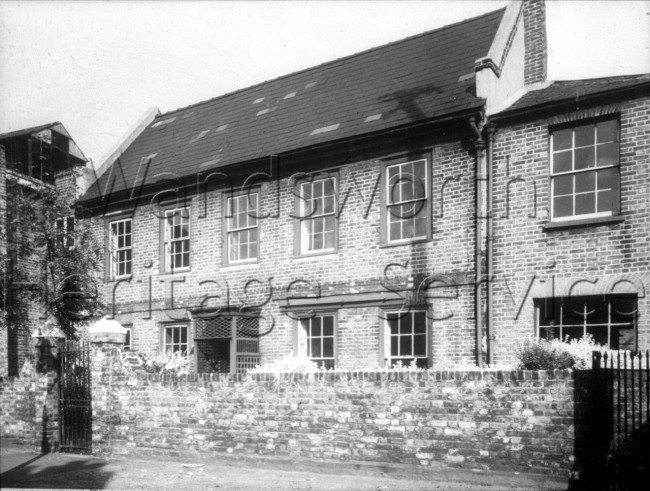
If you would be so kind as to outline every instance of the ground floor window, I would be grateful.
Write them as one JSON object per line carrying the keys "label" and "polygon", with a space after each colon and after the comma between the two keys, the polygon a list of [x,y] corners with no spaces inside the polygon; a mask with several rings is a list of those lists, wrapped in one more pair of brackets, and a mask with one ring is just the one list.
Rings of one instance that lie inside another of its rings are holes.
{"label": "ground floor window", "polygon": [[400,363],[404,365],[414,365],[420,368],[427,368],[429,364],[429,332],[426,311],[422,310],[403,312],[405,311],[387,312],[385,316],[384,347],[384,356],[391,367]]}
{"label": "ground floor window", "polygon": [[329,369],[335,368],[335,363],[336,357],[335,350],[336,316],[333,314],[322,314],[300,319],[297,339],[298,349],[298,353],[304,353],[322,368]]}
{"label": "ground floor window", "polygon": [[188,325],[170,325],[163,327],[163,354],[179,352],[179,350],[182,354],[186,354],[189,352],[188,347]]}
{"label": "ground floor window", "polygon": [[538,337],[544,339],[580,339],[589,333],[597,343],[606,345],[611,349],[635,350],[636,346],[637,297],[628,295],[597,295],[593,296],[580,296],[556,298],[545,298],[535,300],[537,319]]}

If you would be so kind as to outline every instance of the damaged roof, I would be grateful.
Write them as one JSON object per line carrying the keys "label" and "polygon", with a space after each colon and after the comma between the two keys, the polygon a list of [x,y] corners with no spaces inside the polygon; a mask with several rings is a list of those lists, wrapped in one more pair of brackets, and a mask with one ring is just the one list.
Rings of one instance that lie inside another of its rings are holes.
{"label": "damaged roof", "polygon": [[152,158],[147,174],[151,176],[170,171],[182,177],[217,168],[248,162],[298,149],[450,116],[482,107],[485,101],[475,96],[474,62],[487,54],[503,14],[501,10],[320,65],[158,116],[133,142],[88,191],[81,201],[97,198],[105,193],[123,190],[134,184],[142,159]]}
{"label": "damaged roof", "polygon": [[647,87],[647,95],[650,95],[650,74],[641,74],[637,75],[630,75],[567,81],[554,81],[548,87],[528,92],[509,107],[493,117],[500,117],[517,113],[523,111],[529,111],[557,104],[572,102],[579,102],[596,95],[604,95],[623,90]]}

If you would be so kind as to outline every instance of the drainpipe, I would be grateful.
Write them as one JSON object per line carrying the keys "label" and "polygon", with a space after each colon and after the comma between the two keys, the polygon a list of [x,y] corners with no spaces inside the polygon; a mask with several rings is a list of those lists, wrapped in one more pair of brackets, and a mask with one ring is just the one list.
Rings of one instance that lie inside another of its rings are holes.
{"label": "drainpipe", "polygon": [[477,363],[479,368],[483,368],[482,343],[483,332],[482,291],[482,268],[483,228],[482,220],[484,217],[483,211],[484,193],[483,189],[484,184],[487,179],[485,175],[485,143],[477,123],[477,118],[471,116],[469,123],[476,136],[476,140],[472,141],[475,151],[475,258],[475,330]]}
{"label": "drainpipe", "polygon": [[493,223],[493,155],[494,137],[496,126],[494,123],[488,123],[486,128],[488,137],[487,154],[487,169],[488,173],[487,188],[487,235],[486,239],[487,245],[486,257],[487,267],[487,297],[486,301],[487,313],[486,325],[487,347],[487,361],[489,365],[493,364],[494,359],[494,342],[495,338],[493,328]]}

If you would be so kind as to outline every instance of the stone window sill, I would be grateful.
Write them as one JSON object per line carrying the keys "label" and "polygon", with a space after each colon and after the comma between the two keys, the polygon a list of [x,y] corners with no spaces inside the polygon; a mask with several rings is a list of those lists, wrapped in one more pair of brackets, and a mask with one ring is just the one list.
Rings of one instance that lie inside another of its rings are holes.
{"label": "stone window sill", "polygon": [[541,227],[545,231],[552,231],[570,228],[593,226],[605,225],[618,223],[626,221],[624,215],[617,215],[615,216],[593,217],[594,218],[579,219],[557,222],[548,222]]}

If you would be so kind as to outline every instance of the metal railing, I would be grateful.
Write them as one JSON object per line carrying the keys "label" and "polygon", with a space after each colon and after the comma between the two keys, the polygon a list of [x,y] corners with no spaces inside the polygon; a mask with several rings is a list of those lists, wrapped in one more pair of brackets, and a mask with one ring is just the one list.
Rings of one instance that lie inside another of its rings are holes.
{"label": "metal railing", "polygon": [[640,429],[648,422],[650,411],[650,351],[646,349],[645,353],[640,351],[636,352],[625,351],[609,352],[593,351],[592,362],[593,370],[608,370],[612,387],[612,405],[615,413],[614,418],[615,434],[619,442],[628,438],[631,434]]}

